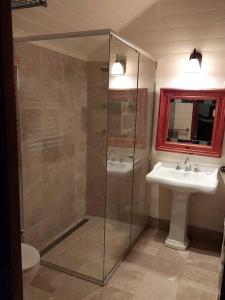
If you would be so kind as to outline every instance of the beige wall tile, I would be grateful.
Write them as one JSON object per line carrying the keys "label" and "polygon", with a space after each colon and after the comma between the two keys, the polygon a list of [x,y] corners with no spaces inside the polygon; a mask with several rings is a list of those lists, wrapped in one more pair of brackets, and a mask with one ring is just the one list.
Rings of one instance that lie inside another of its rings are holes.
{"label": "beige wall tile", "polygon": [[87,137],[86,126],[87,90],[87,63],[83,61],[28,43],[18,43],[15,47],[16,54],[19,59],[19,90],[18,107],[20,119],[20,132],[22,159],[23,198],[25,241],[35,246],[41,250],[69,227],[76,224],[86,214],[86,143]]}

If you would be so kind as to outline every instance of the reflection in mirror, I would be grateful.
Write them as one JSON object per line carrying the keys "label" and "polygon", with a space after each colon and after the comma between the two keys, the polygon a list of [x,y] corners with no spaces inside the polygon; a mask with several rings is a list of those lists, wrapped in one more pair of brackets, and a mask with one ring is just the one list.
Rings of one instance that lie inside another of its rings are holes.
{"label": "reflection in mirror", "polygon": [[169,126],[168,130],[167,141],[178,143],[185,143],[198,144],[211,145],[212,141],[212,138],[214,122],[216,104],[216,100],[211,99],[207,100],[202,99],[194,100],[193,99],[171,98],[170,101],[170,107]]}
{"label": "reflection in mirror", "polygon": [[[108,131],[108,144],[111,146],[123,147],[128,148],[133,147],[134,141],[137,148],[142,148],[143,150],[146,146],[146,139],[147,135],[146,131],[147,125],[147,110],[148,88],[139,88],[138,90],[134,88],[132,89],[114,90],[110,90],[110,95],[109,108],[110,114],[108,122],[109,122]],[[135,138],[135,134],[136,136],[136,141]]]}
{"label": "reflection in mirror", "polygon": [[119,100],[110,102],[110,110],[111,116],[109,120],[109,136],[121,138],[131,138],[134,136],[135,132],[135,127],[136,107],[136,95],[134,99],[130,98],[125,101],[124,99]]}

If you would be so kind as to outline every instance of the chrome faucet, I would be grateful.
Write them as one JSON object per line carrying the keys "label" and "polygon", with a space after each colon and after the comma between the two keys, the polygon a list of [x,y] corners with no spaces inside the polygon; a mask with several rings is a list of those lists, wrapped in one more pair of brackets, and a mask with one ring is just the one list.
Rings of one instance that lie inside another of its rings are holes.
{"label": "chrome faucet", "polygon": [[182,169],[181,164],[182,163],[178,162],[176,168],[176,170],[178,170]]}
{"label": "chrome faucet", "polygon": [[185,160],[184,165],[184,170],[186,171],[190,171],[191,169],[191,165],[189,161],[189,160],[188,156]]}
{"label": "chrome faucet", "polygon": [[112,150],[111,153],[111,161],[115,161],[116,159],[116,157],[115,150]]}

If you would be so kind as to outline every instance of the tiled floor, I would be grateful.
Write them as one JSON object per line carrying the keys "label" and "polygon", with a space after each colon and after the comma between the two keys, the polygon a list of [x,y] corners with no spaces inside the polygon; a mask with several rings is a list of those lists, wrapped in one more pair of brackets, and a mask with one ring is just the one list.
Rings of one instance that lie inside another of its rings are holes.
{"label": "tiled floor", "polygon": [[72,233],[65,239],[58,244],[44,255],[42,257],[42,261],[50,263],[65,268],[69,270],[78,272],[98,279],[102,279],[103,275],[103,264],[104,242],[104,218],[89,218],[88,217],[89,221],[83,225],[77,230]]}
{"label": "tiled floor", "polygon": [[[104,238],[105,240],[105,254],[106,252],[105,261],[105,272],[108,274],[119,261],[129,246],[130,242],[130,234],[131,226],[130,224],[109,219],[106,220],[106,224],[104,224],[104,219],[99,217],[85,216],[89,221],[83,225],[58,244],[44,255],[42,257],[42,261],[53,264],[66,269],[77,272],[82,274],[103,281],[103,272]],[[136,225],[135,225],[135,232],[143,230]],[[106,230],[105,237],[104,236],[104,225]]]}
{"label": "tiled floor", "polygon": [[220,259],[220,249],[215,245],[203,242],[193,242],[189,250],[184,252],[171,249],[165,247],[164,243],[166,236],[164,232],[147,229],[142,235],[135,247],[118,269],[104,288],[88,282],[42,266],[38,275],[34,280],[31,287],[26,292],[25,300],[128,300],[216,300],[218,284]]}

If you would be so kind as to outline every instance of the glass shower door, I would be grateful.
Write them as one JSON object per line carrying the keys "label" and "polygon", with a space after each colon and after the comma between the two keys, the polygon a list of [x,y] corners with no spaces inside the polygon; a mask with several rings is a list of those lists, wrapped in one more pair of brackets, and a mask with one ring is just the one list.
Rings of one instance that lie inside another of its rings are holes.
{"label": "glass shower door", "polygon": [[[105,280],[115,266],[120,262],[131,244],[132,203],[133,193],[133,172],[134,162],[135,140],[136,117],[137,109],[137,82],[139,53],[112,36],[110,50],[109,83],[108,123],[107,172],[106,213],[105,228],[105,268],[104,272]],[[124,73],[119,76],[119,72]]]}
{"label": "glass shower door", "polygon": [[104,229],[106,182],[106,158],[107,138],[106,134],[107,124],[109,42],[109,35],[72,37],[65,36],[55,39],[45,37],[34,44],[30,41],[15,43],[15,49],[19,62],[20,88],[17,109],[20,116],[20,128],[19,132],[21,151],[21,172],[23,213],[24,219],[24,241],[40,251],[42,264],[55,269],[99,283],[103,282],[104,248]]}
{"label": "glass shower door", "polygon": [[152,130],[152,121],[154,97],[155,69],[155,62],[142,54],[140,54],[139,61],[138,91],[137,104],[136,132],[135,151],[135,162],[133,184],[132,220],[132,226],[131,243],[135,242],[135,241],[148,224],[149,207],[148,194],[148,184],[146,181],[146,175],[149,171],[149,167],[150,161],[149,162]]}

